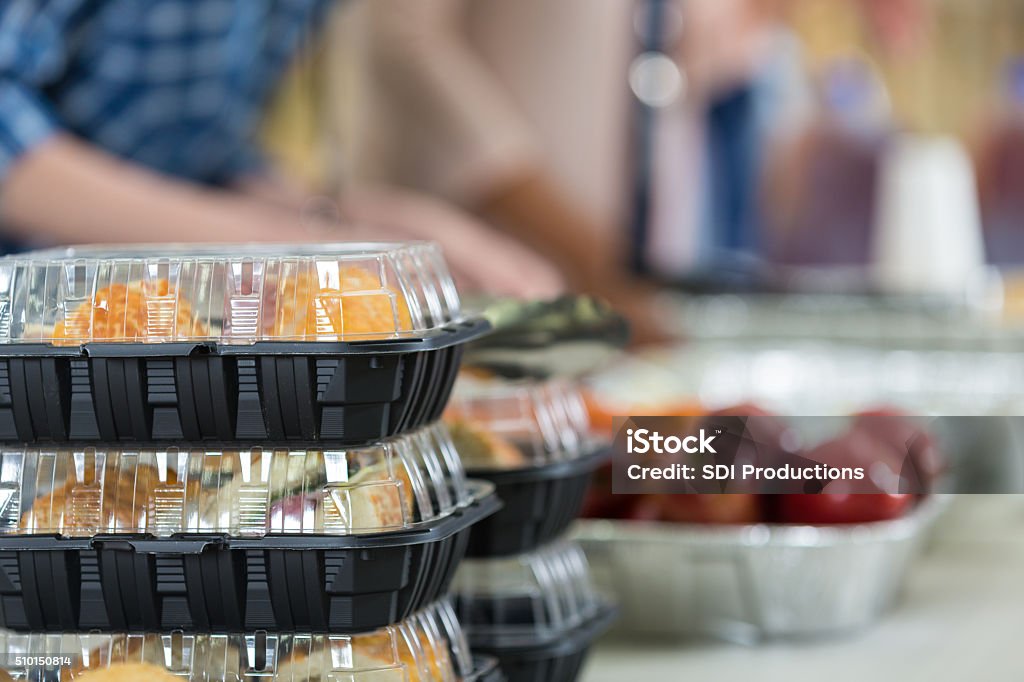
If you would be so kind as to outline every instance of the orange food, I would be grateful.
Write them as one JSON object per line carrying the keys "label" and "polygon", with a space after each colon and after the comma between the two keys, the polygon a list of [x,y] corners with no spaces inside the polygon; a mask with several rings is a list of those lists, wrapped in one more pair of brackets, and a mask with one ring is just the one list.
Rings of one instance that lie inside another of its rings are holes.
{"label": "orange food", "polygon": [[592,425],[595,431],[609,436],[613,435],[613,420],[615,416],[685,417],[692,417],[704,415],[708,411],[695,401],[689,402],[682,400],[675,402],[651,403],[637,403],[629,401],[613,402],[586,390],[584,397],[586,408]]}
{"label": "orange food", "polygon": [[53,339],[74,342],[93,340],[139,341],[152,337],[198,338],[210,335],[207,327],[195,317],[188,301],[178,298],[176,302],[168,299],[169,283],[165,278],[150,283],[136,282],[127,285],[115,284],[97,291],[90,305],[82,305],[67,314],[65,319],[56,324],[53,331]]}
{"label": "orange food", "polygon": [[[416,627],[418,644],[415,648],[401,633],[395,630],[356,635],[351,639],[352,657],[348,663],[353,669],[366,671],[373,679],[382,682],[440,682],[453,679],[453,667],[450,655],[443,642],[438,642],[436,647],[425,630]],[[277,680],[323,680],[347,677],[343,672],[333,670],[331,660],[317,644],[312,649],[294,650],[282,658],[277,673]],[[420,667],[426,663],[426,672]]]}
{"label": "orange food", "polygon": [[[391,636],[384,632],[360,636],[354,641],[358,654],[368,659],[384,663],[392,661],[397,648],[398,662],[406,668],[409,682],[441,681],[451,678],[452,662],[445,646],[436,646],[424,629],[416,628],[419,645],[416,652],[405,638],[399,636],[394,639],[395,647]],[[426,679],[421,676],[421,658],[425,658],[430,674]]]}
{"label": "orange food", "polygon": [[144,680],[148,682],[180,682],[180,678],[158,666],[144,663],[126,663],[112,665],[108,668],[91,670],[79,675],[75,679],[84,682],[136,682]]}
{"label": "orange food", "polygon": [[20,529],[27,532],[50,532],[60,528],[64,535],[91,535],[104,530],[138,530],[145,526],[147,517],[155,512],[156,501],[154,491],[161,483],[158,471],[152,466],[138,466],[133,477],[116,467],[109,464],[100,471],[101,481],[87,464],[85,481],[69,480],[62,486],[36,499],[20,519]]}
{"label": "orange food", "polygon": [[[363,268],[348,267],[339,269],[340,282],[322,288],[315,272],[303,272],[293,276],[282,276],[276,284],[269,284],[264,305],[268,316],[263,325],[263,331],[277,337],[304,338],[387,335],[412,329],[410,310],[404,296],[393,288],[383,287],[376,277]],[[57,342],[75,343],[89,340],[126,341],[169,338],[188,339],[210,337],[210,330],[195,314],[188,300],[170,295],[170,283],[165,278],[154,281],[112,285],[98,290],[89,304],[80,305],[54,326],[53,337]]]}
{"label": "orange food", "polygon": [[388,334],[412,329],[412,324],[408,305],[403,295],[391,288],[382,286],[377,278],[361,267],[340,268],[340,287],[321,287],[314,273],[303,273],[295,277],[282,278],[276,295],[278,302],[271,328],[275,335],[285,337],[331,337],[382,334]]}

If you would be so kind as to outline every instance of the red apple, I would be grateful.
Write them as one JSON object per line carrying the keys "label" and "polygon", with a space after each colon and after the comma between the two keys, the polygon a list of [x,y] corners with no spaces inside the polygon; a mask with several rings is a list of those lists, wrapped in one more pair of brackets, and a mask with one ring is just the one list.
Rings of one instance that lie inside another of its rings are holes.
{"label": "red apple", "polygon": [[893,408],[879,408],[857,414],[850,430],[867,434],[874,439],[889,446],[894,458],[893,467],[900,472],[906,488],[920,493],[929,492],[948,466],[932,437],[907,414]]}
{"label": "red apple", "polygon": [[677,495],[651,495],[633,514],[651,514],[649,508],[654,505],[658,510],[658,520],[674,523],[687,524],[747,524],[758,523],[763,519],[758,496],[749,494],[679,494]]}
{"label": "red apple", "polygon": [[781,523],[820,525],[870,523],[898,518],[907,512],[913,504],[914,496],[907,494],[824,494],[779,495],[775,501],[778,518]]}

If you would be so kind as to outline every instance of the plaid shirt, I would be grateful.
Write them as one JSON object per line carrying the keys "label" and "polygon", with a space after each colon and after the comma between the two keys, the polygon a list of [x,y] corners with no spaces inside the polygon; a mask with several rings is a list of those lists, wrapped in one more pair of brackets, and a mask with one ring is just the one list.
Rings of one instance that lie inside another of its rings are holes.
{"label": "plaid shirt", "polygon": [[331,0],[0,0],[0,181],[17,159],[56,131],[64,129],[121,157],[167,174],[209,184],[222,184],[259,168],[261,161],[254,138],[266,99],[312,27],[317,24]]}

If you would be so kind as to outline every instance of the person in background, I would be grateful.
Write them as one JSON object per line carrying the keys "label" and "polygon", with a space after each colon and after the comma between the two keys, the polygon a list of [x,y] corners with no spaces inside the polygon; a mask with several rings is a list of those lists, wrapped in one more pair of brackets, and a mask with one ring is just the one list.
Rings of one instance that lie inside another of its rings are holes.
{"label": "person in background", "polygon": [[[569,274],[572,285],[604,296],[629,312],[642,329],[659,327],[649,288],[627,272],[631,199],[638,172],[630,156],[633,109],[630,91],[646,2],[631,0],[430,0],[370,0],[359,7],[369,35],[374,105],[367,117],[370,130],[360,132],[366,153],[357,160],[357,171],[442,195],[491,220],[544,253]],[[675,56],[681,71],[679,94],[694,121],[717,108],[714,129],[719,141],[730,141],[729,126],[743,116],[745,87],[773,44],[765,35],[789,2],[785,0],[668,0],[676,9],[666,15],[662,29],[682,31]],[[912,41],[924,11],[924,0],[836,0],[856,5],[881,38],[896,47]],[[699,212],[702,155],[694,127],[684,127],[674,139],[681,150],[681,174],[673,183],[679,211]],[[697,215],[675,223],[694,228],[704,217]],[[670,246],[686,238],[669,234]]]}
{"label": "person in background", "polygon": [[551,296],[561,289],[561,279],[554,269],[512,240],[498,239],[472,219],[437,201],[382,189],[351,189],[342,197],[340,211],[348,221],[343,227],[305,211],[314,198],[269,166],[254,140],[266,101],[287,67],[332,3],[328,0],[62,0],[5,0],[0,6],[0,218],[6,239],[23,244],[162,241],[305,241],[317,239],[434,239],[441,243],[456,273],[475,287],[526,296]]}
{"label": "person in background", "polygon": [[1007,268],[1019,268],[1024,262],[1024,58],[1019,57],[1007,65],[996,110],[987,116],[979,126],[980,132],[976,150],[980,199],[984,224],[987,258],[990,263]]}
{"label": "person in background", "polygon": [[850,57],[825,65],[817,81],[816,94],[817,115],[783,139],[776,140],[763,172],[761,206],[765,238],[772,262],[803,266],[836,266],[863,267],[871,263],[876,205],[876,189],[883,154],[894,133],[890,101],[882,80],[869,60]]}

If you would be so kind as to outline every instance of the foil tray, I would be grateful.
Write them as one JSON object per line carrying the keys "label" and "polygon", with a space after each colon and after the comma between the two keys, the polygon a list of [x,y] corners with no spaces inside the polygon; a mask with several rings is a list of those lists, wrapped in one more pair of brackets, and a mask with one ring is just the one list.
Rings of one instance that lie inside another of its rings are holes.
{"label": "foil tray", "polygon": [[845,527],[762,525],[723,527],[608,521],[584,521],[577,526],[576,537],[586,552],[597,588],[614,595],[620,606],[619,634],[673,638],[710,637],[748,644],[776,638],[810,638],[850,633],[873,623],[894,605],[912,562],[927,539],[930,528],[950,500],[950,496],[932,496],[905,517],[892,521]]}

